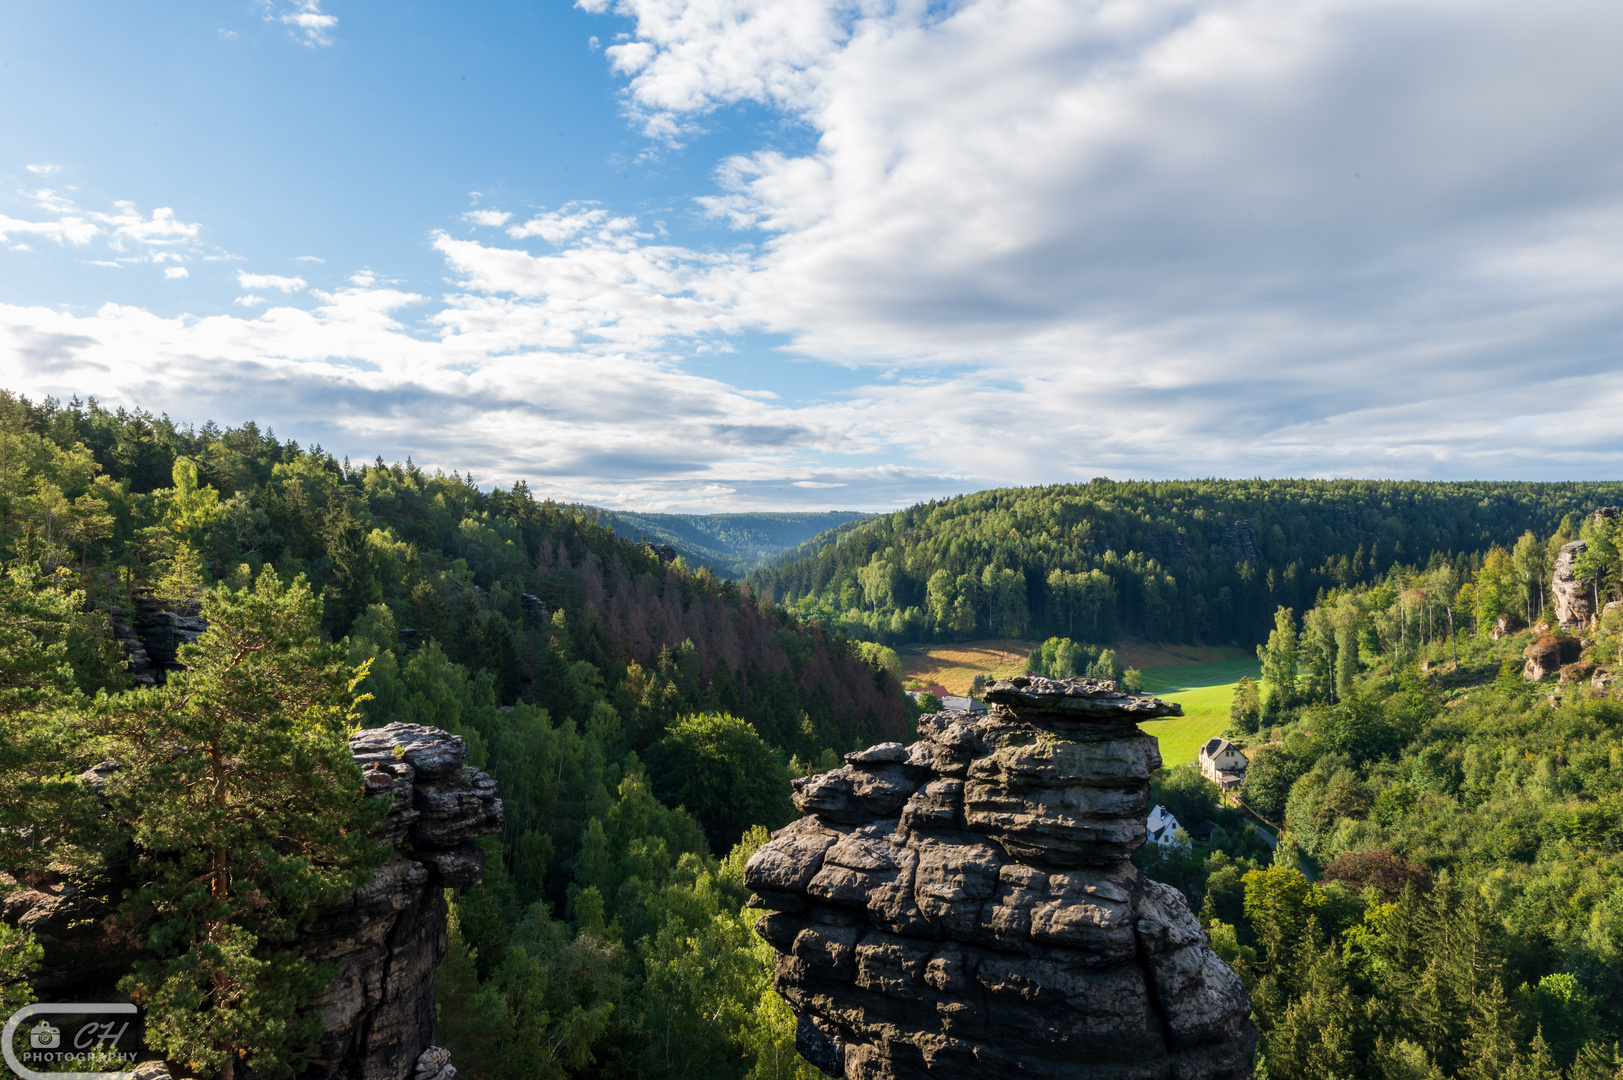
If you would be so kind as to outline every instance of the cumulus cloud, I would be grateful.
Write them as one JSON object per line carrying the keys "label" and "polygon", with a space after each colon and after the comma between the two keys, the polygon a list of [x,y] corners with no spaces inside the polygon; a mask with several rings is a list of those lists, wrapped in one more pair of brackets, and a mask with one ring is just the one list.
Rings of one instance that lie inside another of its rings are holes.
{"label": "cumulus cloud", "polygon": [[816,93],[820,68],[850,37],[852,22],[865,5],[847,0],[577,0],[576,6],[590,13],[612,12],[636,20],[636,35],[604,50],[613,71],[629,77],[627,100],[630,111],[648,135],[672,140],[695,129],[694,119],[719,107],[746,100],[799,109]]}
{"label": "cumulus cloud", "polygon": [[180,279],[189,277],[189,272],[185,266],[177,266],[165,267],[164,273],[165,279]]}
{"label": "cumulus cloud", "polygon": [[[681,141],[718,109],[751,102],[810,134],[727,158],[699,210],[738,232],[735,246],[683,244],[650,219],[584,200],[521,219],[477,208],[465,220],[498,233],[431,235],[451,285],[435,298],[362,270],[332,293],[272,275],[241,275],[244,307],[275,288],[288,300],[260,314],[172,319],[113,305],[89,315],[0,306],[0,358],[32,392],[98,391],[191,417],[298,422],[324,442],[531,481],[558,495],[623,505],[878,507],[990,485],[1136,475],[1612,476],[1623,463],[1623,374],[1614,345],[1623,333],[1623,148],[1617,141],[1623,71],[1611,55],[1623,12],[1564,0],[1532,9],[1503,0],[1282,4],[1275,0],[958,0],[578,0],[626,28],[606,50],[633,123],[656,140]],[[0,238],[76,250],[117,242],[146,257],[197,248],[172,215],[141,217],[142,238],[47,191],[0,221]],[[842,392],[792,400],[696,374],[695,359],[746,347],[746,334],[777,335],[785,354],[855,372]]]}
{"label": "cumulus cloud", "polygon": [[245,289],[274,289],[287,293],[305,290],[307,283],[303,278],[293,276],[283,276],[251,273],[239,270],[236,275],[239,286]]}
{"label": "cumulus cloud", "polygon": [[[1052,479],[1057,472],[1291,472],[1427,475],[1609,473],[1623,448],[1600,419],[1617,399],[1617,366],[1599,361],[1623,326],[1613,252],[1623,240],[1617,127],[1623,75],[1599,42],[1623,29],[1623,13],[1567,2],[1533,12],[1510,2],[1282,5],[1268,0],[1161,0],[1140,4],[973,0],[949,6],[758,0],[617,0],[611,10],[635,23],[631,39],[610,51],[634,120],[653,136],[678,136],[716,108],[744,100],[783,110],[817,135],[808,153],[761,150],[724,161],[707,211],[764,241],[728,309],[745,323],[788,335],[796,351],[837,362],[913,372],[897,384],[869,388],[876,412],[931,417],[907,442],[932,461],[1010,479]],[[1573,406],[1519,393],[1531,369],[1589,390],[1582,437],[1557,419]]]}

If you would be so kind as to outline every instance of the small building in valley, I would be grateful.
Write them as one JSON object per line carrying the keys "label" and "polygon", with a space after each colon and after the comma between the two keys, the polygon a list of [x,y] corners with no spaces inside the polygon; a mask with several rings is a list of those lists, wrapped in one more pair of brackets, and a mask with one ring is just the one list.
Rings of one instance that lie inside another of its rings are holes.
{"label": "small building in valley", "polygon": [[1149,814],[1147,821],[1147,843],[1170,846],[1176,843],[1176,834],[1181,827],[1175,816],[1160,805],[1156,805]]}
{"label": "small building in valley", "polygon": [[1244,753],[1227,740],[1220,737],[1213,737],[1200,748],[1199,761],[1202,775],[1226,791],[1238,789],[1244,779],[1249,760]]}

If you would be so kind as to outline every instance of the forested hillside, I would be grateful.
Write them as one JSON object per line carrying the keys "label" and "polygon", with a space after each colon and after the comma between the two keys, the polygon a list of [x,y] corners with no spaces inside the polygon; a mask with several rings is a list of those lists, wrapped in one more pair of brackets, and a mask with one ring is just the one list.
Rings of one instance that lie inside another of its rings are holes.
{"label": "forested hillside", "polygon": [[[200,1076],[283,1075],[301,1066],[325,969],[289,948],[303,920],[373,872],[377,847],[360,842],[377,821],[343,741],[351,725],[411,720],[457,732],[501,787],[506,826],[486,842],[485,883],[452,896],[450,951],[438,974],[441,1040],[473,1080],[683,1076],[815,1079],[795,1051],[795,1019],[769,985],[772,951],[754,935],[741,868],[770,830],[790,819],[789,777],[835,766],[840,752],[912,732],[890,650],[842,637],[1055,632],[1036,662],[1063,675],[1106,660],[1098,643],[1123,633],[1260,641],[1261,683],[1241,682],[1229,733],[1251,757],[1238,808],[1190,768],[1158,773],[1153,796],[1189,826],[1212,822],[1209,844],[1146,848],[1135,861],[1188,894],[1216,948],[1250,987],[1268,1080],[1616,1079],[1623,1026],[1623,603],[1623,530],[1596,506],[1623,501],[1617,485],[1198,482],[994,492],[839,527],[836,542],[740,584],[617,536],[581,512],[402,464],[351,465],[249,426],[227,429],[0,395],[0,898],[23,885],[132,880],[105,915],[122,945],[120,991],[142,1004],[153,1044]],[[38,941],[0,921],[0,1010],[37,997]],[[1600,613],[1556,624],[1552,573],[1565,544],[1566,591]],[[1259,818],[1283,828],[1274,852],[1252,826]]]}
{"label": "forested hillside", "polygon": [[[767,987],[767,953],[749,934],[738,870],[749,849],[791,816],[787,780],[859,746],[908,735],[912,716],[893,674],[857,648],[735,584],[619,537],[581,513],[532,498],[524,485],[498,492],[405,463],[355,465],[256,428],[181,427],[166,419],[83,404],[34,403],[0,391],[0,892],[65,875],[93,879],[129,851],[153,882],[115,905],[140,942],[124,982],[171,1058],[212,1076],[240,1058],[267,1076],[297,1065],[312,1033],[308,1024],[257,1026],[252,1016],[302,1016],[321,985],[320,971],[286,952],[300,922],[370,871],[358,777],[342,743],[348,723],[423,722],[464,736],[473,762],[498,780],[507,826],[489,845],[485,882],[455,902],[452,954],[443,970],[443,1035],[466,1076],[536,1078],[595,1068],[609,1075],[796,1075],[792,1018]],[[0,1002],[26,1001],[38,950],[27,936],[0,924]],[[121,763],[100,794],[73,777],[108,758]],[[184,793],[210,789],[247,801],[226,814]],[[186,891],[200,872],[211,900]]]}
{"label": "forested hillside", "polygon": [[[1242,794],[1247,807],[1285,829],[1271,861],[1225,837],[1211,847],[1143,853],[1147,870],[1189,892],[1215,945],[1251,987],[1267,1075],[1273,1079],[1324,1077],[1598,1078],[1618,1075],[1614,1044],[1623,1033],[1623,716],[1616,692],[1623,656],[1623,561],[1616,516],[1594,515],[1486,552],[1482,559],[1430,560],[1431,570],[1397,566],[1377,581],[1330,591],[1304,612],[1280,608],[1261,655],[1263,679],[1236,691],[1231,734],[1251,756]],[[1604,608],[1600,617],[1559,625],[1549,586],[1561,546],[1581,538],[1576,585]],[[1164,778],[1159,795],[1186,822],[1217,814],[1216,789],[1190,768]],[[1245,819],[1223,810],[1229,833]]]}
{"label": "forested hillside", "polygon": [[724,577],[741,578],[761,564],[822,533],[868,516],[857,512],[761,512],[701,515],[639,512],[580,507],[621,537],[649,543],[669,545],[693,567],[706,566]]}
{"label": "forested hillside", "polygon": [[1495,544],[1510,545],[1526,530],[1549,535],[1565,517],[1623,502],[1623,483],[1433,483],[1386,481],[1224,481],[1094,482],[1086,484],[987,491],[911,508],[850,525],[806,544],[779,565],[757,571],[748,578],[757,591],[848,634],[883,642],[1064,636],[1100,644],[1128,634],[1163,642],[1256,644],[1266,637],[1278,606],[1305,610],[1322,590],[1375,582],[1396,565],[1430,566],[1435,559],[1470,567]]}

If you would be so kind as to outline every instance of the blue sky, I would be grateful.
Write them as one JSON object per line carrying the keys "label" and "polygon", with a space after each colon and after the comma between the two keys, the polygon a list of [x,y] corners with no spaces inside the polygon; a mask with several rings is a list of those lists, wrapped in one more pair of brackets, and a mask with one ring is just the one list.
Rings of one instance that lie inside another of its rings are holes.
{"label": "blue sky", "polygon": [[1611,55],[1623,15],[1593,4],[1316,3],[1026,0],[627,0],[471,5],[284,0],[146,5],[2,1],[0,36],[0,384],[33,395],[90,395],[195,422],[256,420],[340,454],[413,459],[574,499],[639,509],[882,508],[983,487],[1134,476],[1262,475],[1615,478],[1622,455],[1623,76]]}

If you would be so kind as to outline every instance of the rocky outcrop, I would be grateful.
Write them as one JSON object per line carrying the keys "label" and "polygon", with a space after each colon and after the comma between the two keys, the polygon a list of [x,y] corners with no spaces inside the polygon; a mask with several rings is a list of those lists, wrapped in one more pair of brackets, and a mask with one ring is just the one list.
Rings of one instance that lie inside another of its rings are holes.
{"label": "rocky outcrop", "polygon": [[1586,624],[1593,613],[1593,596],[1589,580],[1577,577],[1576,559],[1588,549],[1585,541],[1577,540],[1562,546],[1557,557],[1552,577],[1552,588],[1557,624],[1563,628],[1574,628]]}
{"label": "rocky outcrop", "polygon": [[1497,617],[1493,626],[1488,633],[1491,640],[1497,641],[1504,637],[1515,633],[1525,628],[1525,622],[1516,615],[1509,613],[1502,613]]}
{"label": "rocky outcrop", "polygon": [[[1595,595],[1592,579],[1579,577],[1576,567],[1577,558],[1587,551],[1587,544],[1580,539],[1561,546],[1552,575],[1552,592],[1557,623],[1562,628],[1570,629],[1587,625],[1595,612]],[[1623,507],[1606,507],[1595,511],[1592,519],[1597,525],[1623,517]]]}
{"label": "rocky outcrop", "polygon": [[126,650],[129,674],[138,685],[151,686],[165,682],[168,672],[179,669],[177,654],[180,646],[197,640],[206,629],[206,622],[194,612],[179,612],[167,610],[160,601],[142,597],[133,602],[133,615],[117,604],[108,609],[113,637]]}
{"label": "rocky outcrop", "polygon": [[1024,676],[992,685],[990,713],[942,712],[924,716],[914,744],[886,743],[849,755],[842,769],[796,781],[793,799],[806,816],[779,831],[748,863],[744,876],[764,914],[755,929],[779,953],[774,984],[800,1018],[796,1049],[826,1074],[862,1080],[1043,1075],[1057,1080],[1212,1080],[1250,1076],[1256,1035],[1244,986],[1212,950],[1181,892],[1145,878],[1127,859],[1144,843],[1150,774],[1162,764],[1156,739],[1138,730],[1135,721],[1182,713],[1176,705],[1125,694],[1114,683]]}
{"label": "rocky outcrop", "polygon": [[1532,641],[1524,650],[1524,679],[1533,682],[1540,681],[1562,669],[1562,667],[1581,660],[1582,644],[1578,639],[1563,635],[1545,634]]}
{"label": "rocky outcrop", "polygon": [[[369,794],[393,800],[378,837],[393,850],[373,878],[317,917],[298,942],[307,957],[335,965],[335,978],[317,1002],[323,1029],[321,1044],[304,1076],[308,1080],[452,1080],[455,1073],[441,1049],[435,1057],[434,970],[448,947],[445,887],[477,884],[484,861],[475,839],[500,829],[503,809],[492,779],[467,764],[464,741],[439,729],[406,723],[358,732],[349,742]],[[33,931],[46,955],[35,989],[59,1000],[126,1000],[117,994],[116,981],[130,966],[138,943],[116,929],[109,917],[128,883],[116,874],[91,884],[44,878],[6,894],[0,918]],[[80,778],[97,788],[118,765],[107,761]]]}
{"label": "rocky outcrop", "polygon": [[317,1003],[323,1022],[322,1046],[304,1075],[311,1080],[411,1080],[432,1047],[435,1034],[434,972],[448,947],[445,887],[478,884],[484,857],[473,839],[500,829],[503,810],[492,779],[465,763],[466,748],[462,739],[435,728],[399,723],[359,732],[349,742],[370,794],[393,798],[393,806],[381,828],[382,838],[396,849],[371,880],[318,918],[300,941],[308,957],[337,964],[335,978]]}

